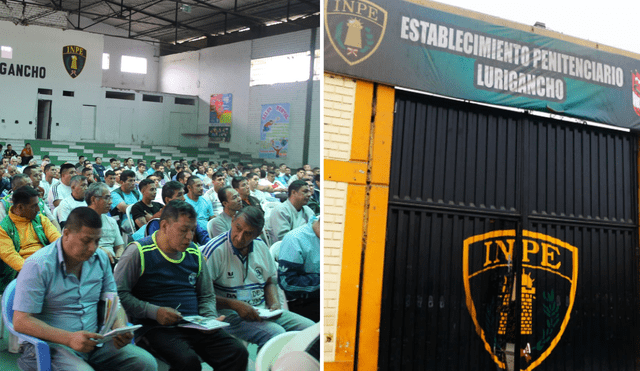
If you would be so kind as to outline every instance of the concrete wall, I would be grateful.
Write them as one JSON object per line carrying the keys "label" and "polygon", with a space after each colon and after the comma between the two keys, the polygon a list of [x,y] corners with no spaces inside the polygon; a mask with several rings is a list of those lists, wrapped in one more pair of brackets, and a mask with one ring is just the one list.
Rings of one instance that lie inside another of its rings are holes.
{"label": "concrete wall", "polygon": [[[197,133],[207,133],[209,125],[209,102],[212,94],[233,94],[233,122],[231,128],[231,143],[222,145],[236,150],[258,156],[260,143],[260,119],[261,105],[271,103],[291,103],[291,111],[289,131],[290,137],[288,159],[284,161],[290,166],[295,167],[302,165],[303,142],[306,108],[307,82],[303,82],[250,87],[251,59],[287,54],[309,50],[311,31],[307,30],[288,34],[242,42],[173,55],[160,58],[158,90],[169,93],[197,95],[200,102],[199,118],[197,126]],[[320,164],[320,107],[319,81],[313,83],[309,156],[309,163],[315,166]],[[194,140],[197,146],[206,146],[209,138],[204,137]],[[316,44],[319,49],[319,39]]]}

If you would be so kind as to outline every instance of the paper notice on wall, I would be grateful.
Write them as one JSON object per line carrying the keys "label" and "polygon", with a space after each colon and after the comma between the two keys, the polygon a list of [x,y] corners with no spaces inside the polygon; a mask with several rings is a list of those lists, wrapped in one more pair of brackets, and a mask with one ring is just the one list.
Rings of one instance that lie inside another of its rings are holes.
{"label": "paper notice on wall", "polygon": [[289,136],[289,127],[290,103],[281,103],[279,104],[270,104],[262,105],[261,116],[260,139],[260,148],[259,157],[265,159],[272,159],[287,157]]}
{"label": "paper notice on wall", "polygon": [[228,94],[215,94],[211,95],[210,106],[210,116],[209,120],[210,124],[208,136],[209,138],[209,142],[230,142],[230,137],[232,118],[232,94]]}

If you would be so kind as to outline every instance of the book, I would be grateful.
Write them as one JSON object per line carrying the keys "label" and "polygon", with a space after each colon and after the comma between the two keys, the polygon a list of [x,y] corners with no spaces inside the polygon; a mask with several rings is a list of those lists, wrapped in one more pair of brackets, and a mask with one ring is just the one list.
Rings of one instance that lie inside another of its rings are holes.
{"label": "book", "polygon": [[178,325],[179,327],[192,328],[202,330],[213,330],[229,326],[229,324],[225,322],[219,321],[217,319],[208,317],[204,317],[198,315],[194,316],[187,316],[183,317],[182,321]]}
{"label": "book", "polygon": [[276,317],[282,314],[282,309],[280,309],[272,311],[266,308],[257,308],[253,307],[258,313],[260,317],[264,319],[268,319]]}
{"label": "book", "polygon": [[113,325],[117,318],[117,314],[119,305],[119,298],[116,292],[106,292],[102,294],[101,299],[98,306],[98,318],[100,326],[99,334],[104,335],[110,331]]}
{"label": "book", "polygon": [[94,340],[99,344],[101,344],[107,342],[111,340],[115,337],[121,334],[127,333],[131,333],[138,329],[142,327],[142,325],[131,325],[133,326],[128,326],[115,329],[108,332],[104,334],[100,334],[104,336],[102,339],[92,339]]}

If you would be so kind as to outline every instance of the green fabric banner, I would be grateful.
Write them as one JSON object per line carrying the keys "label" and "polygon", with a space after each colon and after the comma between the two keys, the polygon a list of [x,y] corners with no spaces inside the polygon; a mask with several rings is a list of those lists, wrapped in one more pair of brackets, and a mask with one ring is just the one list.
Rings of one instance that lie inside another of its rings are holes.
{"label": "green fabric banner", "polygon": [[408,1],[325,0],[325,70],[396,86],[405,87],[462,99],[559,114],[629,128],[640,128],[640,60],[525,31],[445,12]]}

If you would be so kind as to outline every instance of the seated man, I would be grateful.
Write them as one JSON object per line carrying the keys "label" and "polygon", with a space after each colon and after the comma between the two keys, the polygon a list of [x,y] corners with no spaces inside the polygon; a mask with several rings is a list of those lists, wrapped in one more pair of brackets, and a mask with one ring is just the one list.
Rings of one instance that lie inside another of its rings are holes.
{"label": "seated man", "polygon": [[155,180],[145,179],[140,182],[139,187],[143,199],[134,204],[131,210],[131,216],[136,224],[137,228],[139,228],[143,226],[153,219],[153,215],[155,214],[163,208],[162,204],[153,201],[156,197],[157,190]]}
{"label": "seated man", "polygon": [[104,181],[107,186],[108,187],[110,192],[120,187],[120,184],[116,183],[116,175],[115,171],[111,170],[107,170],[105,173]]}
{"label": "seated man", "polygon": [[205,193],[204,197],[210,200],[213,208],[214,216],[218,216],[222,212],[223,208],[218,196],[218,192],[221,188],[225,186],[225,172],[218,170],[213,174],[212,179],[212,187]]}
{"label": "seated man", "polygon": [[204,193],[203,186],[203,182],[197,176],[188,177],[187,188],[188,192],[185,196],[185,201],[194,207],[196,211],[198,224],[206,230],[208,222],[214,217],[212,205],[208,198],[202,197]]}
{"label": "seated man", "polygon": [[302,180],[298,180],[291,183],[288,188],[288,199],[274,208],[270,216],[268,229],[270,233],[272,243],[283,240],[285,234],[291,230],[307,223],[314,214],[312,210],[306,206],[311,196],[311,192],[306,182]]}
{"label": "seated man", "polygon": [[59,205],[56,213],[59,223],[63,228],[68,216],[72,210],[78,207],[87,206],[85,199],[85,191],[87,187],[87,178],[81,175],[77,175],[71,178],[71,196],[65,197]]}
{"label": "seated man", "polygon": [[[162,189],[162,198],[164,203],[163,207],[169,202],[176,199],[181,201],[185,201],[184,196],[184,186],[180,183],[176,181],[168,181]],[[132,235],[134,240],[138,240],[150,235],[159,229],[160,225],[160,218],[162,210],[153,215],[153,219],[147,223],[147,225],[141,228]],[[203,228],[197,223],[194,238],[194,242],[200,245],[206,244],[210,239],[206,229]]]}
{"label": "seated man", "polygon": [[221,200],[224,207],[223,212],[215,218],[212,223],[211,237],[215,237],[230,230],[231,228],[231,223],[236,213],[243,208],[242,201],[237,191],[231,187],[225,186],[219,190],[219,199]]}
{"label": "seated man", "polygon": [[8,214],[0,223],[0,271],[0,292],[4,291],[6,287],[22,269],[25,259],[38,250],[59,238],[60,234],[46,216],[40,215],[38,203],[39,199],[37,191],[29,186],[23,186],[14,192],[12,198],[13,203]]}
{"label": "seated man", "polygon": [[119,217],[120,221],[119,226],[127,233],[133,233],[134,231],[130,230],[129,222],[126,219],[126,210],[128,205],[132,205],[141,200],[141,195],[139,191],[135,189],[135,175],[133,171],[126,170],[121,173],[120,178],[121,187],[112,191],[112,206],[111,215]]}
{"label": "seated man", "polygon": [[124,242],[117,223],[114,218],[110,217],[108,214],[111,208],[112,200],[107,184],[96,182],[89,186],[85,193],[85,199],[87,206],[95,211],[101,216],[102,224],[102,235],[99,242],[99,247],[108,255],[111,265],[114,266],[124,250]]}
{"label": "seated man", "polygon": [[73,165],[74,164],[66,163],[60,167],[60,181],[52,185],[48,194],[47,199],[48,204],[51,211],[54,212],[55,209],[64,198],[70,196],[71,192],[70,182],[72,177],[77,174],[76,169]]}
{"label": "seated man", "polygon": [[312,221],[287,233],[280,244],[278,263],[278,278],[279,284],[285,292],[288,302],[289,310],[310,319],[315,322],[320,321],[320,222],[315,217]]}
{"label": "seated man", "polygon": [[275,310],[281,309],[277,291],[277,272],[275,262],[266,244],[257,237],[264,227],[264,214],[256,207],[248,206],[239,211],[233,219],[231,230],[214,238],[201,251],[211,272],[217,298],[219,311],[230,325],[224,329],[234,336],[262,347],[269,339],[287,331],[299,331],[311,326],[314,322],[297,314],[285,310],[280,316],[269,319],[262,319],[255,308]]}
{"label": "seated man", "polygon": [[254,206],[258,207],[262,211],[263,211],[260,205],[260,201],[254,197],[250,195],[250,190],[247,178],[239,176],[233,177],[231,185],[239,194],[242,200],[243,206]]}
{"label": "seated man", "polygon": [[222,330],[204,332],[199,330],[175,326],[184,315],[198,315],[223,319],[217,315],[215,296],[209,270],[203,265],[200,251],[192,242],[196,224],[196,213],[192,206],[183,201],[173,200],[166,205],[162,212],[159,230],[152,235],[134,243],[126,249],[115,270],[115,275],[121,302],[133,322],[144,326],[136,332],[136,342],[158,354],[169,364],[172,370],[201,370],[200,357],[216,370],[245,370],[248,362],[248,352],[240,342]]}
{"label": "seated man", "polygon": [[[14,304],[14,324],[16,331],[42,339],[49,343],[52,369],[91,370],[95,367],[113,370],[157,370],[156,360],[146,351],[130,344],[133,334],[122,334],[98,348],[94,339],[103,338],[98,333],[98,306],[102,294],[117,291],[106,254],[97,248],[101,233],[101,219],[96,212],[86,207],[79,207],[71,213],[62,237],[36,252],[24,265],[17,282]],[[36,354],[33,344],[25,343],[22,347],[22,357],[17,361],[22,370],[36,370]],[[118,328],[127,325],[124,312],[121,308],[113,328]]]}

